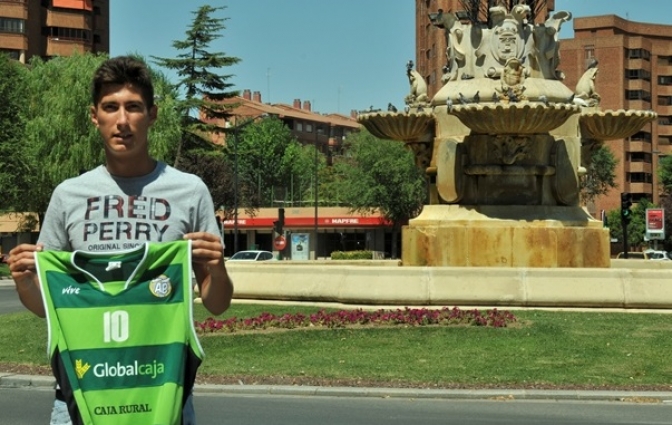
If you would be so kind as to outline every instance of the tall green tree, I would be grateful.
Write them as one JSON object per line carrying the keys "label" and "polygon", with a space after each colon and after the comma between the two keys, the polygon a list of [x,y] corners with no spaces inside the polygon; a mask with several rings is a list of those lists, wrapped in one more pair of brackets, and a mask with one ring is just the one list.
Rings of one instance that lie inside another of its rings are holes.
{"label": "tall green tree", "polygon": [[615,180],[615,169],[618,161],[608,147],[602,144],[592,152],[586,175],[580,180],[580,193],[582,201],[584,205],[593,201],[598,197],[607,194],[613,188],[617,186]]}
{"label": "tall green tree", "polygon": [[[239,182],[250,187],[256,187],[257,197],[261,206],[273,207],[275,199],[289,203],[306,198],[314,173],[314,146],[302,146],[291,133],[289,129],[276,117],[268,117],[246,126],[231,140],[232,144],[227,143],[230,161],[234,161],[237,153],[238,163]],[[318,170],[324,166],[324,156],[318,155]],[[249,204],[244,201],[241,205]]]}
{"label": "tall green tree", "polygon": [[183,96],[175,105],[182,119],[182,134],[176,150],[174,165],[178,168],[185,149],[209,149],[211,145],[209,138],[212,134],[224,132],[224,128],[217,125],[214,120],[226,120],[231,114],[231,110],[236,104],[223,102],[239,94],[231,89],[234,85],[228,82],[232,75],[216,72],[239,62],[239,58],[228,56],[224,53],[210,51],[210,44],[221,37],[221,32],[226,28],[223,22],[228,19],[212,17],[216,12],[226,8],[204,5],[194,12],[194,18],[186,33],[186,39],[175,41],[171,45],[179,52],[176,58],[163,58],[152,56],[157,65],[177,72],[179,80],[175,86]]}
{"label": "tall green tree", "polygon": [[26,106],[26,97],[23,89],[26,79],[27,70],[24,65],[10,59],[7,55],[0,53],[0,105],[0,198],[2,202],[0,209],[16,212],[23,190],[21,176],[28,171],[22,139],[25,126],[22,114]]}
{"label": "tall green tree", "polygon": [[[12,159],[14,167],[20,167],[24,171],[15,177],[21,190],[21,195],[13,203],[15,210],[37,212],[40,216],[45,212],[52,192],[56,185],[68,178],[76,176],[83,170],[87,170],[104,163],[104,152],[100,137],[90,118],[90,109],[92,102],[90,87],[93,73],[108,56],[88,54],[59,57],[46,61],[36,58],[32,60],[25,77],[25,84],[22,89],[26,104],[21,117],[26,123],[21,142],[23,156]],[[155,92],[159,106],[159,118],[150,132],[150,152],[160,159],[168,159],[174,156],[173,151],[179,135],[179,120],[174,119],[175,113],[170,104],[170,99],[175,97],[174,91],[162,74],[153,72],[158,83]],[[164,101],[167,107],[161,108]]]}
{"label": "tall green tree", "polygon": [[350,134],[346,140],[346,147],[349,151],[350,159],[338,164],[340,174],[345,177],[343,193],[344,199],[353,211],[368,213],[378,210],[391,225],[393,231],[392,250],[394,255],[397,251],[397,236],[402,225],[407,224],[408,220],[419,214],[426,199],[426,183],[423,172],[416,166],[413,154],[403,146],[402,142],[378,139],[365,130]]}

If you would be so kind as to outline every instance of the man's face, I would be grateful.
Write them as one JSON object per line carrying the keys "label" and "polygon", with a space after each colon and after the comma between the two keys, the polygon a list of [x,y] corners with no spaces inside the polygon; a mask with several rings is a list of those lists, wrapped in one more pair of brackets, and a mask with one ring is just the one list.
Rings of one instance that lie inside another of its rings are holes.
{"label": "man's face", "polygon": [[157,114],[157,107],[153,106],[148,109],[141,95],[141,91],[131,85],[115,84],[103,86],[100,101],[91,108],[91,119],[98,129],[104,141],[106,154],[120,157],[131,156],[145,153],[147,149],[147,140],[149,127],[155,122]]}

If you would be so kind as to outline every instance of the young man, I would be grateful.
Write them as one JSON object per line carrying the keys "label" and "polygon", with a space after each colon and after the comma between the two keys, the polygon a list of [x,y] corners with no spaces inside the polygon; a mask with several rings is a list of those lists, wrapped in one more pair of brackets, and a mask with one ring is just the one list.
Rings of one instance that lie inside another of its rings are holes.
{"label": "young man", "polygon": [[[181,172],[151,157],[148,148],[148,131],[157,116],[151,77],[144,63],[129,57],[117,57],[104,61],[93,77],[91,117],[103,140],[106,163],[77,177],[62,182],[53,192],[37,244],[22,244],[11,250],[8,262],[19,297],[24,306],[40,317],[46,316],[35,268],[34,252],[42,250],[75,251],[111,251],[131,248],[148,241],[163,242],[185,239],[192,240],[192,265],[204,306],[215,315],[221,314],[229,307],[234,288],[224,266],[223,245],[215,217],[213,202],[205,185],[198,177]],[[51,425],[70,423],[67,409],[57,390]],[[190,396],[184,408],[184,424],[194,424],[192,400]]]}

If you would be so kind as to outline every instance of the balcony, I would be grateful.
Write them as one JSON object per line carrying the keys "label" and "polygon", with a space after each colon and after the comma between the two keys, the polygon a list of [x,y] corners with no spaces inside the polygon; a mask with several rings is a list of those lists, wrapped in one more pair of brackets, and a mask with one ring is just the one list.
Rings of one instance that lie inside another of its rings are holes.
{"label": "balcony", "polygon": [[4,49],[15,50],[28,50],[28,41],[27,36],[23,34],[3,33],[2,39],[0,41],[0,48]]}
{"label": "balcony", "polygon": [[92,22],[90,14],[87,12],[82,11],[78,13],[70,13],[59,11],[52,11],[48,11],[46,19],[46,26],[53,27],[74,28],[79,29],[92,30]]}
{"label": "balcony", "polygon": [[627,144],[626,150],[630,152],[650,152],[652,146],[650,142],[638,141],[629,141],[631,142],[626,142]]}
{"label": "balcony", "polygon": [[13,18],[26,20],[28,19],[27,0],[0,0],[0,16],[7,18]]}
{"label": "balcony", "polygon": [[633,182],[629,183],[625,183],[623,192],[635,193],[653,194],[653,185],[650,183],[636,183]]}
{"label": "balcony", "polygon": [[81,40],[67,40],[56,38],[48,38],[47,43],[46,56],[70,56],[74,53],[82,53],[91,51],[91,45],[89,41]]}
{"label": "balcony", "polygon": [[672,136],[672,125],[659,125],[657,127],[659,137],[660,136]]}
{"label": "balcony", "polygon": [[626,167],[628,169],[625,171],[632,173],[644,173],[651,174],[652,172],[652,165],[653,164],[640,161],[641,162],[634,162],[630,161]]}

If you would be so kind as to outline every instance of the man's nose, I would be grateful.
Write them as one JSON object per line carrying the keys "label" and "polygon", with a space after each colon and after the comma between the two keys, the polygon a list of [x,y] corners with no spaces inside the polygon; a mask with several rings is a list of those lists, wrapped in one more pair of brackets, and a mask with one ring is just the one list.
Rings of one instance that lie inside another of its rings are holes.
{"label": "man's nose", "polygon": [[128,122],[128,111],[124,108],[123,107],[119,109],[117,117],[117,125],[126,125]]}

